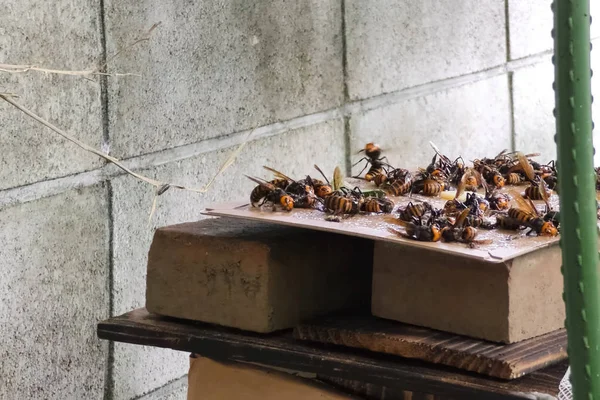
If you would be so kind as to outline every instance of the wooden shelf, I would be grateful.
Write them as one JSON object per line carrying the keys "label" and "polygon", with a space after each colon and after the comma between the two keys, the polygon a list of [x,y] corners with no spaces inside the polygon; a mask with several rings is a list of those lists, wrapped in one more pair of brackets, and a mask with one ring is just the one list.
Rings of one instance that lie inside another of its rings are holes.
{"label": "wooden shelf", "polygon": [[100,338],[121,342],[166,348],[193,353],[219,361],[231,361],[253,363],[357,381],[392,388],[443,395],[460,399],[537,399],[541,394],[557,396],[558,385],[567,368],[566,361],[511,381],[489,378],[448,367],[435,366],[423,362],[364,351],[298,341],[293,338],[291,330],[270,334],[259,334],[218,327],[211,325],[162,317],[148,313],[145,309],[138,309],[126,314],[98,323],[98,334]]}

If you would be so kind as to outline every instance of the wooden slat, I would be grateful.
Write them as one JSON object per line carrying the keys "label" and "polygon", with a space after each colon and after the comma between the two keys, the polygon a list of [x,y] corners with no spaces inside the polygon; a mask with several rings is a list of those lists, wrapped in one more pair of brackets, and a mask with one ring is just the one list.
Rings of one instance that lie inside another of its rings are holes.
{"label": "wooden slat", "polygon": [[440,364],[503,379],[514,379],[563,360],[567,359],[566,348],[567,343],[566,330],[561,330],[514,344],[499,344],[386,320],[368,316],[344,316],[323,318],[300,325],[294,329],[294,336],[299,339],[328,343],[362,349]]}
{"label": "wooden slat", "polygon": [[502,381],[446,367],[436,366],[418,361],[398,358],[363,351],[340,348],[325,348],[321,345],[294,340],[290,332],[261,335],[201,324],[164,318],[150,314],[144,308],[110,319],[98,324],[99,338],[129,343],[174,349],[198,354],[216,360],[246,362],[359,381],[396,389],[446,396],[461,399],[536,399],[539,393],[556,396],[558,391],[558,385],[567,367],[565,363],[540,372],[536,372],[514,381]]}
{"label": "wooden slat", "polygon": [[370,400],[459,400],[459,399],[425,393],[408,391],[375,385],[358,381],[349,380],[341,378],[333,378],[320,375],[316,378],[334,387],[351,394],[360,396],[361,399]]}

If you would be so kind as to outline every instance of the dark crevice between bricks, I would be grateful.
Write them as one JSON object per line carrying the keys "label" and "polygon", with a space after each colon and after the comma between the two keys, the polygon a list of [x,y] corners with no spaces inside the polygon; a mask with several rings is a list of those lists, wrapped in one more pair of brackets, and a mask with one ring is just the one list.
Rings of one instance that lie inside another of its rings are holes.
{"label": "dark crevice between bricks", "polygon": [[[341,0],[341,26],[342,48],[342,63],[343,85],[343,96],[344,106],[350,102],[349,96],[348,81],[347,45],[347,35],[345,11],[345,6],[346,0]],[[350,129],[350,116],[344,116],[344,139],[345,155],[344,160],[345,164],[345,173],[347,176],[351,176],[351,142],[350,138],[351,134]]]}
{"label": "dark crevice between bricks", "polygon": [[508,85],[509,117],[509,126],[511,138],[511,151],[516,151],[516,135],[515,129],[514,108],[514,100],[513,79],[514,73],[509,71],[507,75]]}
{"label": "dark crevice between bricks", "polygon": [[[109,127],[108,102],[108,80],[106,75],[99,75],[101,98],[102,138],[103,144],[108,149],[110,144]],[[107,72],[108,67],[107,62],[106,28],[105,4],[104,0],[100,0],[100,23],[101,65],[101,72]]]}
{"label": "dark crevice between bricks", "polygon": [[[112,318],[114,315],[114,247],[113,243],[114,237],[114,214],[113,201],[114,195],[111,181],[106,181],[107,193],[108,221],[108,280],[109,306],[108,315]],[[112,400],[114,391],[114,342],[109,340],[106,363],[104,390],[103,400]]]}
{"label": "dark crevice between bricks", "polygon": [[[107,287],[109,298],[108,315],[112,317],[114,312],[114,267],[113,244],[114,229],[113,216],[113,189],[110,181],[106,181],[107,195],[108,219],[108,287]],[[108,153],[110,146],[108,100],[108,85],[107,76],[100,75],[101,110],[102,126],[102,143]],[[114,389],[114,342],[110,341],[108,344],[105,374],[103,400],[111,400],[115,397],[113,395]],[[101,65],[107,68],[106,24],[105,5],[104,0],[100,0],[99,5],[101,56]]]}
{"label": "dark crevice between bricks", "polygon": [[[508,90],[509,112],[509,126],[511,142],[511,151],[516,151],[516,137],[514,115],[514,104],[513,81],[513,72],[508,72],[507,76],[508,82]],[[506,63],[511,61],[510,35],[509,0],[505,0],[505,25],[506,57]]]}

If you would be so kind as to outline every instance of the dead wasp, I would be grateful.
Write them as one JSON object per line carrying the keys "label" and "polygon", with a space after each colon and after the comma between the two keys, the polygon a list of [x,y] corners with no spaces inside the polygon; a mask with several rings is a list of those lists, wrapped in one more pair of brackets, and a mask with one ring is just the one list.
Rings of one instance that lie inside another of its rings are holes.
{"label": "dead wasp", "polygon": [[553,160],[547,164],[541,166],[539,171],[536,171],[539,175],[544,181],[548,189],[558,191],[558,176],[556,166],[556,162]]}
{"label": "dead wasp", "polygon": [[393,201],[388,198],[384,198],[368,197],[362,204],[360,210],[364,212],[373,213],[391,213],[395,205]]}
{"label": "dead wasp", "polygon": [[298,208],[313,208],[316,204],[316,196],[314,192],[314,184],[311,177],[309,175],[304,179],[296,181],[282,173],[270,167],[263,166],[263,168],[273,173],[277,179],[288,181],[289,183],[283,190],[294,199],[294,206]]}
{"label": "dead wasp", "polygon": [[376,175],[373,181],[377,186],[381,186],[387,183],[390,185],[395,182],[402,184],[410,182],[412,180],[412,176],[408,170],[400,168],[393,168],[388,170],[383,174]]}
{"label": "dead wasp", "polygon": [[501,211],[506,210],[510,207],[510,197],[506,194],[497,192],[496,188],[484,182],[485,194],[485,199],[488,203],[491,210],[497,210]]}
{"label": "dead wasp", "polygon": [[535,171],[532,165],[524,154],[518,153],[519,164],[525,175],[530,184],[525,190],[524,197],[534,200],[543,200],[549,197],[550,195],[546,188],[546,184],[544,180],[534,173]]}
{"label": "dead wasp", "polygon": [[399,219],[406,221],[412,221],[415,219],[421,220],[422,218],[427,212],[432,210],[432,206],[427,202],[417,203],[409,202],[404,208],[399,210]]}
{"label": "dead wasp", "polygon": [[326,211],[333,213],[334,215],[345,214],[353,215],[359,213],[365,200],[361,193],[356,192],[356,189],[352,191],[349,191],[345,194],[332,194],[325,198],[325,203],[324,203]]}
{"label": "dead wasp", "polygon": [[464,160],[459,156],[456,160],[452,161],[440,151],[434,143],[430,141],[429,143],[435,152],[435,154],[430,164],[427,168],[426,171],[430,173],[435,179],[455,184],[458,184],[464,172],[465,168]]}
{"label": "dead wasp", "polygon": [[504,214],[499,214],[497,215],[496,216],[496,222],[495,227],[497,228],[509,230],[516,230],[521,229],[522,225],[520,221],[510,217],[508,215]]}
{"label": "dead wasp", "polygon": [[388,180],[387,174],[383,173],[377,175],[373,178],[373,182],[376,184],[374,185],[378,186],[378,187],[386,183]]}
{"label": "dead wasp", "polygon": [[[255,187],[251,193],[250,198],[252,205],[259,202],[272,190],[264,185],[259,184],[259,185]],[[276,177],[274,179],[268,182],[272,185],[280,189],[284,190],[292,181],[288,178]]]}
{"label": "dead wasp", "polygon": [[390,193],[396,196],[400,196],[406,194],[410,191],[412,183],[412,176],[408,170],[397,168],[389,172],[386,176],[387,183],[384,188]]}
{"label": "dead wasp", "polygon": [[376,144],[372,143],[367,143],[364,148],[357,153],[365,152],[365,156],[356,162],[353,167],[363,161],[366,161],[365,166],[354,178],[359,178],[360,174],[366,169],[370,166],[370,167],[364,177],[364,179],[370,182],[374,180],[377,176],[386,174],[387,158],[385,157],[380,157],[382,151],[380,147]]}
{"label": "dead wasp", "polygon": [[497,170],[494,166],[488,165],[484,162],[480,160],[474,160],[474,167],[483,177],[485,181],[489,184],[493,185],[497,188],[502,188],[505,184],[505,180],[501,173]]}
{"label": "dead wasp", "polygon": [[[469,216],[470,210],[465,208],[461,213],[456,219],[456,221],[452,225],[444,227],[442,230],[442,237],[445,241],[450,242],[456,241],[466,243],[474,243],[477,241],[475,239],[477,235],[477,229],[471,226],[466,226],[467,217]],[[489,243],[489,241],[478,241],[476,242],[481,244],[485,243]]]}
{"label": "dead wasp", "polygon": [[522,225],[530,228],[529,235],[533,230],[540,236],[554,236],[558,235],[558,230],[551,220],[544,220],[535,206],[529,198],[527,200],[517,193],[511,193],[513,198],[517,203],[517,207],[513,207],[509,209],[507,215],[511,218],[517,221]]}
{"label": "dead wasp", "polygon": [[320,168],[315,164],[314,167],[323,177],[326,181],[324,182],[316,180],[313,180],[315,194],[320,198],[324,198],[328,196],[333,193],[333,189],[328,179]]}
{"label": "dead wasp", "polygon": [[[341,215],[345,214],[350,215],[358,214],[365,199],[362,192],[357,188],[350,190],[343,186],[343,176],[340,167],[336,166],[333,176],[333,192],[326,197],[325,198],[324,203],[325,211],[337,215]],[[328,179],[323,175],[326,180]]]}
{"label": "dead wasp", "polygon": [[399,220],[395,220],[395,223],[400,225],[405,228],[406,233],[397,230],[392,228],[388,228],[388,231],[396,235],[420,241],[433,242],[438,242],[441,238],[441,231],[439,227],[436,223],[425,225],[420,225],[410,222]]}
{"label": "dead wasp", "polygon": [[453,200],[449,200],[445,203],[444,210],[445,214],[449,216],[455,216],[462,212],[464,209],[473,205],[478,208],[483,212],[485,212],[489,206],[487,201],[474,193],[467,193],[466,199],[464,202],[460,200],[462,193],[470,187],[473,186],[477,187],[482,181],[481,175],[475,170],[470,168],[465,170],[458,183],[454,199]]}
{"label": "dead wasp", "polygon": [[426,171],[421,171],[413,183],[411,187],[411,193],[420,193],[426,196],[436,196],[440,194],[446,187],[445,182],[435,179],[431,174]]}
{"label": "dead wasp", "polygon": [[464,203],[467,207],[471,207],[477,209],[480,213],[484,213],[490,208],[490,204],[488,200],[481,196],[476,193],[467,193],[465,202]]}
{"label": "dead wasp", "polygon": [[524,181],[525,179],[518,173],[514,172],[510,172],[505,175],[505,180],[507,184],[512,185],[517,185]]}
{"label": "dead wasp", "polygon": [[253,207],[260,207],[267,202],[270,202],[273,206],[274,211],[277,204],[287,211],[291,211],[294,206],[294,199],[282,189],[266,181],[261,181],[258,179],[246,175],[246,177],[258,184],[261,188],[260,193],[260,198],[258,197],[256,189],[252,191],[250,200]]}
{"label": "dead wasp", "polygon": [[445,204],[443,210],[444,210],[444,214],[448,216],[455,216],[459,214],[465,209],[468,207],[461,201],[456,198],[452,200],[448,200]]}

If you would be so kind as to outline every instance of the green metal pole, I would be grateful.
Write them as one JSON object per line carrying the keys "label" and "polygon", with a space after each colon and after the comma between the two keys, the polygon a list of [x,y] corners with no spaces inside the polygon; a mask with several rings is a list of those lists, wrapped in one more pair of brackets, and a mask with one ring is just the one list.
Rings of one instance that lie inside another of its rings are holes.
{"label": "green metal pole", "polygon": [[560,196],[562,262],[565,287],[564,296],[567,314],[568,348],[574,399],[600,399],[600,289],[598,267],[598,232],[596,222],[596,201],[595,178],[593,168],[593,151],[591,105],[590,32],[589,0],[554,0],[554,48],[556,121],[558,153],[558,165]]}

